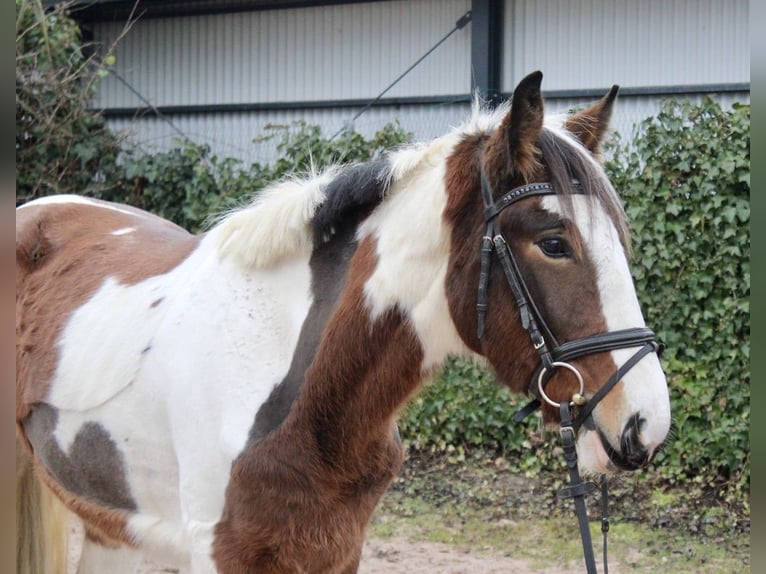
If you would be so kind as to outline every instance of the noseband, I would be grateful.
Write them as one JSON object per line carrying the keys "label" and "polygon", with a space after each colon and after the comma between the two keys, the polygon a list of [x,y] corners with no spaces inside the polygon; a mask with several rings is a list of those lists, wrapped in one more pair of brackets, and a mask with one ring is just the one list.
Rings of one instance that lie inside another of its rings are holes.
{"label": "noseband", "polygon": [[[519,422],[539,407],[542,400],[560,411],[561,423],[560,432],[571,484],[559,492],[559,497],[574,499],[583,545],[587,574],[597,574],[584,497],[597,488],[593,482],[582,483],[579,474],[575,441],[579,428],[586,423],[595,408],[611,389],[647,354],[662,351],[662,346],[656,341],[655,334],[649,328],[632,328],[602,333],[563,343],[559,343],[541,314],[530,293],[509,244],[504,238],[497,219],[500,213],[518,201],[535,196],[556,195],[553,186],[550,182],[532,183],[514,188],[495,201],[483,168],[481,174],[481,187],[485,210],[486,232],[482,239],[480,273],[477,302],[478,326],[478,339],[482,340],[486,315],[488,309],[487,296],[492,252],[497,255],[517,305],[522,326],[529,334],[533,346],[541,360],[528,389],[534,399],[514,416],[514,422]],[[568,361],[592,354],[634,347],[641,347],[590,397],[586,398],[583,375]],[[579,390],[573,394],[570,401],[555,402],[545,393],[545,386],[555,370],[561,368],[571,371],[579,383]],[[604,573],[608,573],[606,535],[609,525],[606,513],[608,495],[606,478],[602,478],[602,518]],[[570,182],[574,193],[585,194],[582,183],[574,179]]]}

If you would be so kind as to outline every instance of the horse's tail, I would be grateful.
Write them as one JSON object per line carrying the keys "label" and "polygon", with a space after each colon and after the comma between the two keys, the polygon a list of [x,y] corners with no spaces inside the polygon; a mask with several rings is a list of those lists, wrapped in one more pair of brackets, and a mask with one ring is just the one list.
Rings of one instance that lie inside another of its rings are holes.
{"label": "horse's tail", "polygon": [[17,534],[16,551],[17,574],[66,574],[68,556],[69,512],[51,490],[43,484],[37,475],[31,456],[25,447],[17,439],[16,450],[16,530]]}

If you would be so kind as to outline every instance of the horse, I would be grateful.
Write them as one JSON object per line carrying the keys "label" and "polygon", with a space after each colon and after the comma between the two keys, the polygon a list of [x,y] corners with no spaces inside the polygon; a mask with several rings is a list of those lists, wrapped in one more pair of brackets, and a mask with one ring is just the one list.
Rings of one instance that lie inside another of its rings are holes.
{"label": "horse", "polygon": [[376,159],[274,183],[196,237],[168,221],[132,207],[73,195],[43,197],[19,207],[16,214],[17,556],[21,572],[62,572],[67,530],[60,521],[73,513],[84,525],[85,537],[78,573],[133,573],[144,556],[199,573],[356,573],[366,530],[377,503],[404,461],[396,413],[450,355],[465,355],[485,362],[511,391],[538,396],[546,424],[558,423],[566,404],[578,418],[572,436],[584,471],[610,474],[648,466],[671,428],[667,383],[639,305],[629,269],[630,239],[623,205],[601,166],[601,148],[617,94],[617,85],[592,106],[557,120],[545,116],[539,71],[519,82],[511,99],[490,109],[478,103],[465,124],[430,142],[406,145]]}

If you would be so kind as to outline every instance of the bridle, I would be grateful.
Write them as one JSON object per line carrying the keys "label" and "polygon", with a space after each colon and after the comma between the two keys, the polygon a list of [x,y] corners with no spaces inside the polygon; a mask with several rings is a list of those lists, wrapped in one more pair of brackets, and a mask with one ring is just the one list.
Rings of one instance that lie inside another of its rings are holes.
{"label": "bridle", "polygon": [[[570,485],[557,493],[560,498],[573,498],[579,524],[587,574],[597,574],[584,496],[598,488],[594,482],[581,482],[578,468],[575,441],[578,430],[588,419],[597,405],[622,378],[645,356],[651,352],[661,353],[664,347],[656,341],[655,334],[649,328],[632,328],[602,333],[563,343],[558,342],[531,296],[509,244],[504,237],[498,223],[498,214],[520,200],[535,196],[556,195],[553,186],[550,182],[531,183],[514,188],[495,201],[483,167],[481,173],[481,190],[485,208],[484,215],[487,226],[481,247],[481,263],[477,302],[478,337],[481,342],[488,307],[487,296],[492,252],[497,255],[517,305],[522,326],[527,332],[541,361],[528,388],[533,400],[514,416],[514,422],[519,422],[539,407],[543,401],[559,410],[561,439],[570,479]],[[583,375],[568,361],[588,355],[620,349],[640,347],[590,398],[586,398]],[[555,402],[545,393],[545,385],[558,367],[569,370],[579,382],[579,391],[573,394],[570,401]],[[601,482],[604,574],[608,574],[606,537],[609,527],[607,514],[608,500],[607,482],[605,476]],[[584,194],[583,186],[577,179],[571,179],[573,193]]]}

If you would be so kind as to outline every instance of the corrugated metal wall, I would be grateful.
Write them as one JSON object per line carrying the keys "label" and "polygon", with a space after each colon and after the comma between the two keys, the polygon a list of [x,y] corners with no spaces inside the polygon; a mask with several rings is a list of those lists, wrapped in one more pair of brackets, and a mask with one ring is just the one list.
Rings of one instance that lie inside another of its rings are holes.
{"label": "corrugated metal wall", "polygon": [[[340,130],[359,108],[342,107],[331,109],[304,109],[257,112],[235,112],[173,115],[171,122],[192,140],[210,145],[216,156],[238,158],[246,164],[254,162],[269,164],[279,158],[275,146],[280,140],[280,131],[269,126],[286,127],[300,120],[321,127],[324,135],[329,136]],[[441,105],[409,105],[373,108],[354,123],[354,129],[368,138],[387,123],[395,122],[411,133],[414,141],[426,141],[442,135],[467,120],[470,114],[470,107],[467,103]],[[113,118],[108,121],[112,129],[123,134],[145,152],[150,153],[166,149],[178,138],[177,132],[165,122],[155,117],[140,118]],[[631,136],[635,125],[646,118],[657,114],[665,98],[653,96],[620,96],[611,120],[611,129],[626,138]],[[594,102],[596,98],[556,98],[546,100],[546,111],[554,114],[565,113],[572,109],[584,107]],[[748,92],[734,92],[714,97],[726,109],[736,102],[748,102],[750,98]],[[686,99],[699,102],[703,96],[686,95]],[[260,141],[272,134],[272,139]]]}
{"label": "corrugated metal wall", "polygon": [[628,87],[750,82],[749,1],[743,0],[506,0],[502,73],[502,90],[509,91],[528,72],[539,69],[545,72],[544,84],[547,91],[607,87],[615,83]]}
{"label": "corrugated metal wall", "polygon": [[[299,102],[372,99],[445,35],[471,6],[471,0],[401,0],[393,1],[146,20],[137,22],[118,46],[116,71],[155,106]],[[545,72],[544,91],[604,89],[616,82],[625,88],[749,82],[749,3],[745,0],[505,0],[502,72],[502,90],[509,93],[524,74],[539,68]],[[469,105],[450,103],[450,96],[469,93],[471,73],[471,26],[456,32],[385,97],[444,96],[444,103],[374,107],[357,120],[353,127],[368,136],[388,122],[397,121],[418,140],[430,139],[461,123],[469,114]],[[286,124],[299,119],[321,126],[328,137],[344,126],[362,106],[318,108],[240,112],[209,112],[174,114],[169,118],[190,138],[210,145],[217,155],[241,158],[245,162],[274,160],[276,140],[255,145],[252,141],[265,133],[267,123]],[[146,151],[171,147],[179,135],[169,124],[155,117],[109,119],[110,125],[125,132]],[[622,95],[612,125],[627,136],[636,122],[656,113],[664,96]],[[95,106],[106,108],[146,107],[139,98],[113,77],[103,81]],[[561,111],[591,103],[594,98],[548,99],[548,111]],[[96,24],[95,39],[108,44],[122,30],[118,25]],[[749,101],[749,91],[717,96],[728,105],[733,101]]]}
{"label": "corrugated metal wall", "polygon": [[[158,19],[138,21],[117,46],[115,70],[140,93],[156,106],[202,104],[257,103],[373,98],[446,34],[470,7],[470,0],[396,1]],[[470,91],[470,31],[468,27],[459,31],[390,91],[387,96],[415,96],[466,93]],[[131,107],[145,105],[115,78],[106,78],[95,104],[102,107]],[[122,29],[120,25],[99,23],[95,28],[96,41],[109,45]]]}
{"label": "corrugated metal wall", "polygon": [[[281,139],[281,131],[268,128],[271,126],[290,126],[299,120],[322,127],[322,132],[327,138],[343,127],[359,108],[342,107],[330,109],[306,109],[194,114],[173,114],[172,123],[193,141],[209,145],[215,154],[221,157],[234,157],[248,164],[255,162],[268,165],[279,157],[275,146]],[[412,134],[414,141],[427,141],[443,134],[467,120],[470,113],[469,104],[447,104],[443,105],[407,105],[372,108],[354,123],[354,130],[368,138],[388,123],[398,122],[400,126]],[[176,131],[167,123],[155,117],[141,118],[110,118],[109,123],[111,129],[123,134],[143,151],[150,153],[169,148],[179,136]],[[268,141],[256,141],[270,135],[276,136]]]}
{"label": "corrugated metal wall", "polygon": [[[703,95],[687,94],[680,96],[670,96],[623,95],[618,97],[610,123],[610,130],[618,132],[624,141],[629,141],[635,126],[646,118],[656,116],[665,102],[670,99],[680,97],[695,103],[700,103],[705,96],[713,97],[725,109],[730,109],[735,102],[749,102],[750,98],[748,92],[731,92],[724,94],[709,94]],[[546,112],[556,114],[563,114],[573,109],[581,109],[593,103],[598,98],[548,98],[546,102]]]}

